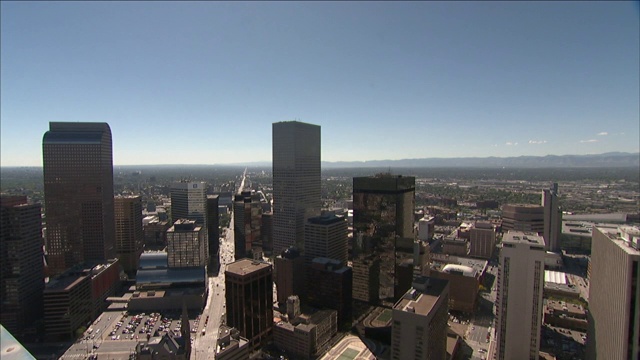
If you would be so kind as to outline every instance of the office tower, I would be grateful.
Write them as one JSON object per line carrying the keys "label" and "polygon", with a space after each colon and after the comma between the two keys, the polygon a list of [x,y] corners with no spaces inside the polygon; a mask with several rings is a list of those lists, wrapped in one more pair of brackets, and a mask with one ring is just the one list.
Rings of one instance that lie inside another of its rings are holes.
{"label": "office tower", "polygon": [[295,246],[304,254],[304,226],[307,219],[320,214],[321,202],[321,193],[320,161],[321,157],[320,126],[293,121],[275,123],[272,125],[273,199],[273,252],[277,254],[291,246]]}
{"label": "office tower", "polygon": [[173,184],[171,190],[171,217],[173,222],[179,219],[185,219],[194,220],[199,225],[206,226],[206,206],[207,202],[206,191],[206,183],[202,182],[195,182],[181,181]]}
{"label": "office tower", "polygon": [[93,312],[92,303],[91,275],[69,270],[50,280],[44,291],[44,323],[46,338],[47,341],[58,341],[73,338],[77,329],[92,320],[91,316]]}
{"label": "office tower", "polygon": [[107,123],[74,123],[50,122],[50,130],[43,135],[43,165],[46,221],[46,251],[49,273],[53,275],[60,273],[76,264],[88,261],[102,261],[115,257],[115,233],[112,147],[111,131]]}
{"label": "office tower", "polygon": [[160,220],[158,216],[148,216],[143,219],[144,245],[147,250],[152,249],[160,250],[165,248],[167,244],[166,235],[167,230],[171,227],[171,225],[168,220]]}
{"label": "office tower", "polygon": [[205,267],[207,264],[207,253],[205,235],[205,229],[194,221],[185,219],[177,219],[174,224],[167,232],[167,242],[168,264],[169,268],[194,267]]}
{"label": "office tower", "polygon": [[275,280],[277,291],[277,300],[279,304],[284,304],[289,296],[296,295],[304,298],[305,292],[305,272],[304,259],[295,247],[290,247],[290,248],[283,250],[280,256],[276,257],[274,262],[275,270]]}
{"label": "office tower", "polygon": [[260,200],[260,196],[254,192],[250,191],[244,191],[240,194],[236,194],[234,198],[234,236],[235,242],[234,246],[235,254],[235,259],[240,259],[246,257],[252,257],[254,248],[259,251],[262,251],[261,236],[262,206]]}
{"label": "office tower", "polygon": [[544,284],[544,265],[545,251],[543,238],[534,233],[511,231],[503,236],[500,263],[496,304],[496,339],[497,343],[496,360],[515,359],[526,359],[537,360],[539,355],[541,322],[543,305],[542,300]]}
{"label": "office tower", "polygon": [[477,221],[469,230],[469,238],[470,256],[486,259],[491,259],[495,248],[496,240],[496,230],[493,225],[489,222]]}
{"label": "office tower", "polygon": [[40,204],[28,204],[25,196],[4,196],[0,196],[0,300],[0,323],[19,338],[22,338],[26,328],[31,326],[42,314],[43,303],[42,292],[44,288],[44,278],[42,226],[41,209]]}
{"label": "office tower", "polygon": [[220,243],[219,228],[219,195],[207,195],[207,227],[208,237],[209,267],[218,269],[217,268],[219,264],[219,247]]}
{"label": "office tower", "polygon": [[543,237],[545,241],[546,249],[553,252],[560,252],[560,244],[559,240],[561,232],[562,223],[562,213],[559,205],[558,196],[558,184],[553,182],[553,186],[549,189],[543,190],[542,197],[542,203],[544,214],[544,228]]}
{"label": "office tower", "polygon": [[325,308],[332,309],[337,311],[338,321],[339,328],[346,324],[350,329],[352,317],[352,289],[353,273],[351,268],[345,265],[346,263],[338,260],[318,257],[320,258],[314,258],[308,271],[309,279],[313,279],[308,288],[308,304],[317,308]]}
{"label": "office tower", "polygon": [[[378,279],[379,285],[366,284],[370,291],[370,298],[376,302],[392,304],[409,289],[399,286],[402,282],[397,277],[397,268],[407,260],[413,258],[414,227],[413,222],[415,183],[415,177],[394,176],[390,174],[380,174],[370,177],[353,177],[354,236],[356,240],[353,246],[354,289],[359,288],[364,288],[365,284],[356,284],[356,282],[368,279]],[[366,261],[372,264],[378,259],[379,268],[359,266],[355,263]],[[369,274],[358,274],[358,271],[367,269]],[[378,274],[371,274],[371,270],[376,270]]]}
{"label": "office tower", "polygon": [[346,220],[343,216],[337,216],[332,212],[328,212],[316,217],[309,218],[305,226],[305,258],[308,264],[311,260],[317,257],[322,257],[334,259],[346,263],[348,254],[347,252],[348,238],[348,226]]}
{"label": "office tower", "polygon": [[544,230],[544,206],[525,204],[507,204],[502,206],[502,229],[506,232],[512,230],[516,231],[542,233]]}
{"label": "office tower", "polygon": [[139,258],[142,253],[144,245],[144,236],[142,220],[142,201],[141,196],[116,196],[114,200],[116,236],[116,253],[125,272],[131,278],[135,277],[135,273],[138,267]]}
{"label": "office tower", "polygon": [[640,228],[628,226],[598,226],[593,229],[591,260],[588,324],[587,339],[587,359],[640,359]]}
{"label": "office tower", "polygon": [[393,321],[391,347],[391,359],[403,360],[407,359],[437,359],[442,360],[446,359],[447,353],[446,349],[447,341],[448,300],[449,288],[447,280],[424,277],[417,277],[408,291],[394,305],[392,315]]}
{"label": "office tower", "polygon": [[435,226],[435,218],[432,216],[425,216],[419,220],[418,229],[418,240],[429,241],[434,234]]}
{"label": "office tower", "polygon": [[237,328],[242,336],[249,340],[251,351],[263,345],[270,339],[273,322],[273,297],[272,266],[268,263],[247,259],[243,259],[228,265],[225,272],[225,283],[227,314],[226,325]]}
{"label": "office tower", "polygon": [[352,262],[353,272],[353,283],[352,281],[353,291],[352,293],[353,299],[374,304],[379,301],[380,289],[380,258],[374,255],[370,255],[365,257],[361,256],[356,259]]}

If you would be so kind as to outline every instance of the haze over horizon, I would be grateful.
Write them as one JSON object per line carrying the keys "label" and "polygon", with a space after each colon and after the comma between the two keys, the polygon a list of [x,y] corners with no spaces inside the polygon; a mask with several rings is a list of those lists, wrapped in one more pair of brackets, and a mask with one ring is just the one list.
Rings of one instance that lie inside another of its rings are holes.
{"label": "haze over horizon", "polygon": [[379,2],[310,2],[252,3],[218,2],[1,2],[0,166],[42,166],[42,137],[52,121],[99,121],[109,123],[113,136],[114,165],[163,164],[221,164],[271,161],[271,123],[297,119],[322,126],[322,160],[331,162],[393,159],[573,155],[640,151],[640,11],[637,2],[515,2],[511,3]]}

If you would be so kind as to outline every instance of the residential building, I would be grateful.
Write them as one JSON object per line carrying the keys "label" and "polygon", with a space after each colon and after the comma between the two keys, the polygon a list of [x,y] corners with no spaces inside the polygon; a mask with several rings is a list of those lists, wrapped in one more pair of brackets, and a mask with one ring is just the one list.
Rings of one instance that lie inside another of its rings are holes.
{"label": "residential building", "polygon": [[304,254],[304,227],[307,219],[320,214],[321,204],[321,153],[320,126],[295,121],[277,122],[272,125],[273,167],[273,252],[277,254],[291,246],[295,246]]}
{"label": "residential building", "polygon": [[225,272],[225,289],[227,314],[226,319],[226,324],[239,330],[241,336],[249,340],[250,351],[252,351],[266,344],[271,337],[273,322],[273,293],[272,266],[264,262],[247,259],[242,259],[228,265]]}
{"label": "residential building", "polygon": [[517,359],[524,359],[537,360],[539,355],[540,341],[540,331],[542,320],[544,277],[544,267],[545,249],[543,237],[536,234],[516,231],[510,231],[503,237],[500,255],[500,263],[496,304],[496,311],[497,315],[495,324],[497,348],[496,353],[496,360]]}
{"label": "residential building", "polygon": [[640,228],[636,226],[598,226],[593,228],[592,248],[590,266],[588,329],[587,334],[587,359],[640,359]]}
{"label": "residential building", "polygon": [[116,239],[116,253],[125,272],[130,277],[135,277],[135,273],[138,267],[138,261],[144,247],[144,237],[142,217],[142,201],[141,196],[116,196],[114,200]]}
{"label": "residential building", "polygon": [[112,142],[110,126],[106,123],[64,122],[50,122],[50,130],[43,135],[43,168],[46,218],[47,224],[46,239],[46,256],[50,275],[59,274],[77,264],[89,261],[103,261],[115,257],[115,233]]}
{"label": "residential building", "polygon": [[391,359],[397,360],[432,359],[445,360],[447,355],[448,305],[448,298],[449,286],[447,280],[437,279],[426,277],[417,277],[411,289],[407,291],[393,307],[392,320],[393,318],[391,345]]}
{"label": "residential building", "polygon": [[167,232],[167,241],[168,265],[170,268],[189,267],[205,267],[207,264],[207,250],[205,236],[205,231],[204,227],[197,225],[195,221],[184,219],[177,219],[174,224]]}
{"label": "residential building", "polygon": [[[354,239],[353,250],[354,298],[360,300],[365,300],[355,295],[359,293],[356,288],[361,289],[368,288],[369,299],[377,303],[392,304],[409,289],[396,286],[404,281],[398,279],[397,268],[407,260],[413,258],[415,233],[413,221],[415,198],[415,177],[396,176],[388,174],[379,174],[371,177],[353,177],[353,186]],[[355,284],[360,281],[374,281],[378,280],[379,284]],[[361,266],[356,263],[376,264],[380,266]],[[357,274],[362,270],[366,270],[367,274]],[[410,283],[412,279],[406,279],[406,283]],[[370,272],[375,270],[376,274]]]}
{"label": "residential building", "polygon": [[42,225],[41,208],[40,204],[28,204],[26,196],[9,196],[1,195],[0,200],[0,300],[0,322],[18,338],[22,338],[29,327],[42,316],[43,306],[44,275]]}

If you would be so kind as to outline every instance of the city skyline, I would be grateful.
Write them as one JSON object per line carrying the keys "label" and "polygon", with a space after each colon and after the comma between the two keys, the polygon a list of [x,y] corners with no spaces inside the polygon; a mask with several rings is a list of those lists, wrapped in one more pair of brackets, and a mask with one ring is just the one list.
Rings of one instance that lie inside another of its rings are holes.
{"label": "city skyline", "polygon": [[[322,160],[327,161],[357,161],[420,158],[536,156],[640,151],[640,31],[638,2],[528,3],[447,3],[425,2],[393,3],[230,3],[206,2],[186,3],[45,3],[1,2],[1,166],[42,166],[41,141],[50,121],[108,122],[113,130],[114,165],[163,164],[226,164],[272,160],[268,135],[272,123],[296,119],[323,127]],[[242,148],[233,137],[238,130],[243,132]],[[180,123],[182,132],[172,129]]]}

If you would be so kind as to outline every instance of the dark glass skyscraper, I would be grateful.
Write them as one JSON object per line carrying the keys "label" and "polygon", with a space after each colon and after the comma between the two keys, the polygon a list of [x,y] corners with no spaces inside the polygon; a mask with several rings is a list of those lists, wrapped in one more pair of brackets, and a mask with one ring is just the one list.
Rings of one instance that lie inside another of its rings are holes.
{"label": "dark glass skyscraper", "polygon": [[294,121],[274,123],[272,127],[273,173],[273,253],[278,254],[283,250],[294,245],[304,253],[304,228],[306,220],[311,217],[320,215],[321,201],[321,153],[320,126]]}
{"label": "dark glass skyscraper", "polygon": [[87,261],[102,261],[115,257],[115,232],[113,178],[112,140],[110,126],[106,123],[89,123],[50,122],[50,130],[43,135],[43,163],[46,221],[47,225],[46,252],[50,275],[58,274],[74,265]]}
{"label": "dark glass skyscraper", "polygon": [[412,279],[399,279],[400,268],[413,258],[414,243],[413,218],[415,187],[415,178],[382,174],[372,177],[353,177],[354,236],[353,255],[353,299],[369,302],[392,304],[407,291]]}

